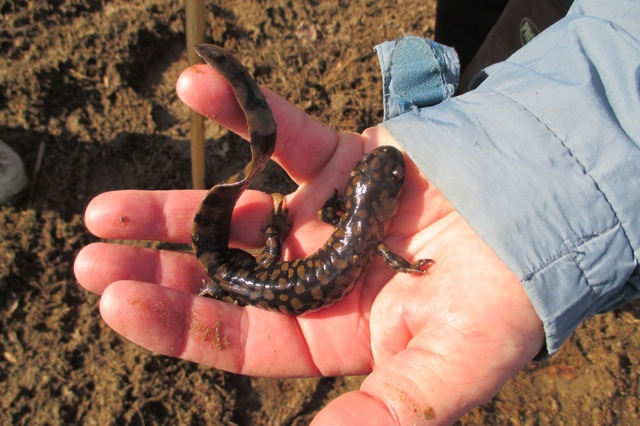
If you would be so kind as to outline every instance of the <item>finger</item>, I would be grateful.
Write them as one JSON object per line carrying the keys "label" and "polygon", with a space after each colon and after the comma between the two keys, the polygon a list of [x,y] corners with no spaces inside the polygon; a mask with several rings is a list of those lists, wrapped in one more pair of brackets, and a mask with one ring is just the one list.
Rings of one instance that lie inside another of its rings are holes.
{"label": "finger", "polygon": [[288,200],[288,204],[290,211],[290,217],[295,224],[295,218],[300,217],[304,220],[317,217],[317,212],[333,194],[335,190],[342,194],[346,185],[350,172],[363,155],[363,148],[360,135],[353,133],[339,133],[339,142],[333,155],[325,164],[323,169],[319,171],[313,180],[300,184],[297,190]]}
{"label": "finger", "polygon": [[[311,423],[311,426],[329,425],[338,426],[367,426],[372,424],[383,425],[400,425],[399,421],[393,418],[383,403],[366,393],[358,391],[353,391],[341,395],[332,401],[326,406],[316,415]],[[425,422],[423,420],[414,424],[420,424]]]}
{"label": "finger", "polygon": [[74,265],[74,271],[77,281],[86,289],[99,295],[113,282],[124,280],[132,280],[157,284],[189,293],[196,293],[202,286],[202,281],[208,279],[204,270],[197,262],[192,253],[162,250],[120,244],[94,243],[83,248],[77,256]]}
{"label": "finger", "polygon": [[[337,133],[326,125],[314,119],[279,96],[268,90],[263,90],[278,126],[278,138],[273,159],[285,168],[294,181],[299,183],[309,179],[322,169],[337,147]],[[185,70],[178,79],[176,89],[179,96],[186,104],[203,115],[212,119],[243,137],[248,139],[246,120],[230,87],[224,79],[209,66],[203,64],[193,66]]]}
{"label": "finger", "polygon": [[322,358],[320,351],[312,356],[295,318],[290,316],[277,314],[254,308],[242,308],[228,303],[197,297],[171,289],[133,281],[121,281],[110,285],[103,294],[100,305],[100,312],[106,323],[117,332],[137,344],[154,352],[185,359],[232,372],[252,375],[286,377],[315,376],[321,374],[314,362],[314,357]]}
{"label": "finger", "polygon": [[[279,376],[364,374],[371,369],[370,337],[364,318],[358,314],[359,290],[355,291],[339,304],[299,318],[266,311],[251,307],[243,308],[224,302],[194,296],[201,286],[204,273],[191,254],[112,244],[96,243],[84,248],[77,257],[75,271],[78,280],[85,289],[104,295],[101,308],[105,321],[119,333],[150,350],[245,374]],[[235,343],[233,355],[242,359],[233,360],[225,359],[220,366],[218,357],[209,355],[212,345],[217,346],[215,324],[218,320],[226,325],[226,336]],[[173,327],[168,335],[166,330],[153,338],[153,334],[160,325],[148,324],[151,320],[168,324],[179,323],[192,324],[191,328]],[[283,358],[280,351],[291,346],[290,359]],[[270,360],[271,355],[284,363],[276,366]],[[184,339],[181,350],[174,342],[178,339]],[[156,310],[154,318],[149,318],[151,306]],[[186,332],[182,337],[169,334]]]}
{"label": "finger", "polygon": [[[95,235],[102,238],[117,239],[166,241],[187,244],[191,243],[191,229],[195,213],[205,192],[184,190],[178,191],[140,191],[126,190],[100,194],[89,203],[85,213],[85,222],[88,229]],[[233,213],[231,239],[233,243],[245,246],[257,247],[265,244],[262,233],[273,205],[272,196],[256,191],[246,191],[240,199]]]}

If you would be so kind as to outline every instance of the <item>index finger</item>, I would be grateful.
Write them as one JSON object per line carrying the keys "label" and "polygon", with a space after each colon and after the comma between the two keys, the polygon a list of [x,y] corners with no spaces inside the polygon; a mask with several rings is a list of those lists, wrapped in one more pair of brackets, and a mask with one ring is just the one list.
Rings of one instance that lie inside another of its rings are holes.
{"label": "index finger", "polygon": [[[296,183],[301,183],[316,175],[325,165],[335,151],[338,141],[338,134],[327,125],[316,120],[278,95],[266,89],[261,89],[271,108],[277,125],[278,136],[273,158],[285,169]],[[178,79],[176,87],[177,93],[183,102],[204,116],[212,119],[246,139],[248,138],[246,119],[229,85],[217,72],[207,65],[199,64],[186,69]]]}

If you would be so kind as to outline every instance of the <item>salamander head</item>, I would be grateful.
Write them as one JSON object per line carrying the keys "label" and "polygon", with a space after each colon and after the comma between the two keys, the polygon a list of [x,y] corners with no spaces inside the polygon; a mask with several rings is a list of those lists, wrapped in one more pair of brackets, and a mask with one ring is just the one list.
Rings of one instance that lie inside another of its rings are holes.
{"label": "salamander head", "polygon": [[354,195],[355,210],[365,210],[379,222],[383,222],[390,219],[396,212],[398,199],[401,193],[405,175],[404,160],[400,151],[390,146],[382,146],[366,154],[351,173],[350,181],[345,195],[351,199],[350,192]]}

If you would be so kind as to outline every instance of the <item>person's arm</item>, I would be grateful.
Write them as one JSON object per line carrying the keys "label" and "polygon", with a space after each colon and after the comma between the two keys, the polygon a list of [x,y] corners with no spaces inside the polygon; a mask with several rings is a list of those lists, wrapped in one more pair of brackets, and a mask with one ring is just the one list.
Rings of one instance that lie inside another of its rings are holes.
{"label": "person's arm", "polygon": [[[425,275],[397,274],[377,258],[349,296],[330,307],[298,317],[196,296],[207,275],[192,253],[118,243],[123,240],[153,240],[185,244],[191,241],[192,220],[205,191],[117,191],[99,195],[86,207],[85,222],[92,234],[112,241],[90,244],[78,254],[74,267],[79,284],[100,296],[100,313],[106,324],[126,338],[154,352],[177,357],[239,374],[276,377],[368,375],[360,389],[337,397],[317,414],[313,424],[369,425],[373,419],[380,424],[449,424],[496,393],[508,379],[530,362],[543,345],[543,327],[519,281],[410,161],[404,163],[405,185],[395,217],[387,223],[384,239],[390,247],[411,259],[433,258],[436,262]],[[297,191],[286,196],[293,227],[283,245],[287,260],[311,254],[326,242],[333,228],[317,219],[317,211],[337,188],[344,188],[351,171],[363,154],[379,146],[396,144],[388,133],[378,126],[361,133],[337,133],[273,93],[264,91],[279,126],[274,159],[300,184]],[[206,64],[185,69],[176,86],[179,95],[190,107],[247,138],[246,118],[225,80]],[[234,247],[258,247],[264,243],[263,227],[273,206],[272,196],[250,189],[243,194],[232,216],[231,239]]]}
{"label": "person's arm", "polygon": [[553,354],[582,320],[591,315],[612,309],[639,296],[640,280],[637,274],[640,231],[637,220],[640,203],[640,56],[640,3],[636,1],[611,1],[583,0],[575,2],[567,17],[545,31],[507,60],[486,69],[487,78],[473,91],[435,106],[404,114],[383,123],[418,166],[514,273],[519,277],[545,327],[547,351]]}

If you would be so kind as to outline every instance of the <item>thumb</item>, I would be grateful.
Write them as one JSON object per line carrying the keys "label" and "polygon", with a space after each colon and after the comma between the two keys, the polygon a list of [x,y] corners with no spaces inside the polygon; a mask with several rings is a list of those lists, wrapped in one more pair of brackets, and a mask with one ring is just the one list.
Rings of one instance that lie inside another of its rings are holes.
{"label": "thumb", "polygon": [[423,336],[412,339],[407,348],[397,353],[376,366],[375,370],[365,379],[359,391],[344,394],[327,405],[314,419],[313,425],[376,425],[409,425],[429,423],[437,425],[454,423],[464,414],[495,395],[508,379],[527,364],[539,349],[539,342],[535,339],[522,338],[517,345],[511,339],[511,349],[505,350],[505,341],[479,341],[473,335],[460,336],[456,344],[449,345],[450,353],[439,353],[429,350],[429,340],[435,336]]}

